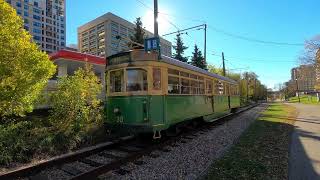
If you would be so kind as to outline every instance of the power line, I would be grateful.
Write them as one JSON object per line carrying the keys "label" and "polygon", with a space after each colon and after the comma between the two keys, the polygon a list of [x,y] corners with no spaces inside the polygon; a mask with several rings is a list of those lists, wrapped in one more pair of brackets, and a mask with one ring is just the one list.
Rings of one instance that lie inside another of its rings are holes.
{"label": "power line", "polygon": [[[271,59],[275,59],[273,60],[264,59],[250,58],[244,58],[227,56],[226,60],[235,61],[248,61],[261,62],[265,63],[270,62],[296,62],[296,60],[275,60],[278,58],[268,58]],[[212,54],[214,56],[221,57],[220,55]]]}
{"label": "power line", "polygon": [[248,41],[258,43],[264,44],[277,45],[295,46],[304,46],[304,44],[302,43],[292,43],[282,42],[268,41],[257,39],[247,37],[235,34],[228,32],[225,31],[208,25],[208,28],[216,32],[218,32],[231,37]]}
{"label": "power line", "polygon": [[178,16],[166,13],[160,12],[159,13],[163,15],[172,17],[177,18],[184,19],[190,21],[197,22],[206,23],[206,21],[201,20],[188,17],[180,16]]}
{"label": "power line", "polygon": [[[258,39],[248,37],[232,33],[226,31],[215,27],[211,26],[208,25],[208,28],[216,32],[221,33],[230,37],[231,37],[248,41],[257,43],[274,45],[283,46],[304,46],[304,44],[302,43],[293,43],[283,42],[269,41]],[[191,21],[198,22],[206,23],[207,22],[199,19],[189,18],[191,17],[178,16],[166,13],[161,12],[157,12],[160,14],[173,17],[184,19]],[[140,0],[135,0],[147,8],[151,10],[153,10],[153,8],[152,8]],[[177,29],[179,29],[176,25],[166,18],[165,18],[169,23]]]}

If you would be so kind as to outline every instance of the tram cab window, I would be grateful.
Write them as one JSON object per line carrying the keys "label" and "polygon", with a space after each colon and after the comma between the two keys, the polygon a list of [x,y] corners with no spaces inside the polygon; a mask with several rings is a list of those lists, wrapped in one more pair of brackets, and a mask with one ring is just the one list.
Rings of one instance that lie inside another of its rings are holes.
{"label": "tram cab window", "polygon": [[161,69],[159,68],[153,68],[153,89],[156,90],[161,90]]}
{"label": "tram cab window", "polygon": [[113,92],[123,92],[124,90],[124,86],[123,88],[124,82],[124,75],[123,70],[116,70],[118,71],[114,71],[110,72],[110,91]]}
{"label": "tram cab window", "polygon": [[147,89],[148,84],[147,81],[147,71],[142,69],[127,69],[127,90],[128,92],[133,91],[146,91]]}
{"label": "tram cab window", "polygon": [[180,78],[176,77],[169,76],[168,79],[168,93],[171,94],[177,94],[181,93],[179,91],[179,79]]}

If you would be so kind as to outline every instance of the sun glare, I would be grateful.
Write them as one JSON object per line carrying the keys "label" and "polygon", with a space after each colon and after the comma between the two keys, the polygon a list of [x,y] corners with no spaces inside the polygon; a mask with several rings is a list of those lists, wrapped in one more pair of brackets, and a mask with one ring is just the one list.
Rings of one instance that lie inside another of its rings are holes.
{"label": "sun glare", "polygon": [[[149,10],[148,10],[142,18],[143,26],[149,31],[153,33],[154,29],[154,16],[153,11]],[[167,21],[165,16],[161,14],[159,14],[158,17],[158,30],[160,35],[168,32],[170,27],[170,25],[168,21]]]}

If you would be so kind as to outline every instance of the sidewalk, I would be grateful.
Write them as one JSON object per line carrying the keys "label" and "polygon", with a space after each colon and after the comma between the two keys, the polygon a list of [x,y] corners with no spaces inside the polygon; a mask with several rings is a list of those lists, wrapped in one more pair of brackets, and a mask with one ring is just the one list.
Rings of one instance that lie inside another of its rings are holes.
{"label": "sidewalk", "polygon": [[292,135],[292,140],[290,148],[289,161],[289,180],[320,180],[320,105],[292,104],[288,104],[297,108],[299,114],[296,121],[294,131]]}

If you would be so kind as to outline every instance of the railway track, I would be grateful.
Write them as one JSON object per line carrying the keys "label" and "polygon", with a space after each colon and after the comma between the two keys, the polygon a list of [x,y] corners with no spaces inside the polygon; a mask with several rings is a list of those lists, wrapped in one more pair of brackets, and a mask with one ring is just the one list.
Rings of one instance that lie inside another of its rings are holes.
{"label": "railway track", "polygon": [[[135,137],[131,136],[123,137],[117,140],[105,143],[69,154],[60,156],[38,164],[26,167],[6,173],[7,174],[0,175],[0,179],[28,179],[32,180],[39,179],[49,179],[44,171],[53,167],[66,174],[61,178],[66,179],[95,179],[100,175],[112,171],[114,171],[119,174],[127,174],[126,170],[120,167],[132,161],[137,165],[143,164],[143,162],[138,160],[143,156],[149,156],[153,158],[157,157],[159,155],[152,153],[155,151],[166,152],[170,151],[170,147],[178,146],[176,145],[185,143],[189,140],[210,130],[216,126],[222,124],[235,116],[256,106],[255,104],[249,107],[243,108],[238,111],[219,118],[215,121],[211,123],[207,123],[197,128],[188,128],[179,135],[168,138],[164,138],[156,142],[144,142],[136,140]],[[75,166],[74,163],[80,163],[86,167],[80,169]]]}

